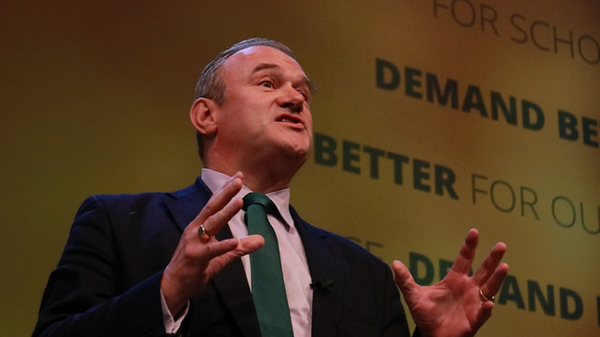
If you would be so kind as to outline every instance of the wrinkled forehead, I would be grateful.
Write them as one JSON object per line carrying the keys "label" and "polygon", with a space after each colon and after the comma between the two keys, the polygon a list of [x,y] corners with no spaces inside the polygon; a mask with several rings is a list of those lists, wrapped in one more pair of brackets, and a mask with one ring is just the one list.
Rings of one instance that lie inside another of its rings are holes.
{"label": "wrinkled forehead", "polygon": [[244,73],[250,72],[256,69],[256,67],[260,67],[264,68],[266,66],[277,68],[283,71],[300,74],[305,77],[304,71],[298,62],[294,59],[280,50],[266,46],[252,46],[239,51],[228,58],[223,65],[223,70],[228,71],[240,71]]}

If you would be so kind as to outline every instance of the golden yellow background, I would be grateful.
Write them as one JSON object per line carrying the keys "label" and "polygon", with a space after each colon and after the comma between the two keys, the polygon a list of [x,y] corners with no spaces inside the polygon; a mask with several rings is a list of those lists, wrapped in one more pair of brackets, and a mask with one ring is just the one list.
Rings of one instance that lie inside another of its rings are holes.
{"label": "golden yellow background", "polygon": [[[596,297],[600,295],[600,235],[586,233],[579,219],[571,229],[558,226],[552,217],[551,200],[559,195],[584,205],[586,226],[595,231],[600,225],[600,149],[558,138],[556,111],[561,109],[600,121],[600,64],[586,64],[576,52],[573,59],[562,44],[558,53],[543,51],[529,41],[520,44],[510,39],[523,37],[510,23],[511,14],[521,15],[523,28],[539,19],[549,26],[536,31],[541,42],[548,42],[554,26],[562,37],[588,35],[600,42],[600,3],[593,1],[456,1],[454,20],[450,9],[439,8],[435,17],[432,0],[260,2],[240,1],[9,1],[0,2],[0,166],[2,197],[0,204],[0,325],[5,336],[25,336],[31,334],[47,277],[59,259],[75,211],[83,199],[90,194],[173,190],[190,185],[200,171],[192,128],[187,118],[196,79],[204,65],[224,48],[246,37],[262,36],[281,40],[294,49],[305,70],[319,85],[312,106],[316,132],[335,138],[339,148],[344,140],[408,156],[403,186],[394,184],[391,160],[381,160],[379,180],[370,178],[368,155],[359,151],[361,175],[343,171],[340,161],[335,167],[320,166],[311,158],[292,185],[293,203],[307,221],[356,240],[387,262],[398,259],[408,262],[409,251],[425,255],[437,265],[438,259],[453,260],[469,227],[481,229],[479,262],[490,246],[500,240],[507,242],[510,272],[517,280],[527,308],[519,309],[513,301],[498,305],[490,322],[481,331],[478,336],[597,336],[600,330]],[[435,74],[441,82],[455,78],[462,94],[467,85],[478,85],[487,101],[490,90],[534,102],[543,108],[547,122],[540,132],[485,118],[404,95],[404,76],[398,89],[390,92],[376,87],[375,61],[378,57],[393,63],[401,70],[406,66]],[[521,185],[536,192],[539,220],[529,211],[498,212],[488,197],[480,194],[472,203],[471,174],[488,176],[487,185],[499,180],[508,182],[518,195]],[[456,190],[459,200],[413,189],[411,167],[414,158],[451,168],[457,174]],[[554,286],[557,316],[528,310],[527,280]],[[584,315],[576,321],[560,319],[559,287],[575,290],[583,300]],[[481,12],[489,18],[491,8],[497,15],[497,35],[488,24],[481,25]],[[471,5],[478,19],[467,28],[455,20],[468,21]],[[452,0],[436,0],[451,7]]]}

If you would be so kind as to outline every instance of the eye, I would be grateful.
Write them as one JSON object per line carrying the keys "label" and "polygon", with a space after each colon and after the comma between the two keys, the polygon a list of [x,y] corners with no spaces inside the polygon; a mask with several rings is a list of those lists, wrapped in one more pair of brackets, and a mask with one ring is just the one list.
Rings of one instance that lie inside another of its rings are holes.
{"label": "eye", "polygon": [[308,102],[310,101],[310,92],[305,90],[297,90],[304,98],[305,101]]}
{"label": "eye", "polygon": [[275,86],[273,82],[268,80],[265,80],[260,83],[261,86],[268,88],[274,88]]}

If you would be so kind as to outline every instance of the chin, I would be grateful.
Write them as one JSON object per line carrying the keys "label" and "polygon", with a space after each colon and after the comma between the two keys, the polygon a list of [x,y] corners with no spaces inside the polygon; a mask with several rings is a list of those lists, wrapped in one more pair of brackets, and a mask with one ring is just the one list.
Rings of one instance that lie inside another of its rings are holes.
{"label": "chin", "polygon": [[304,146],[294,146],[288,147],[285,151],[285,155],[287,158],[287,160],[292,160],[296,161],[301,165],[305,163],[308,158],[310,154],[311,147],[310,146],[306,146],[302,145]]}
{"label": "chin", "polygon": [[312,147],[310,142],[305,142],[307,143],[302,142],[304,143],[297,143],[291,144],[290,148],[291,152],[298,156],[308,156],[310,152]]}

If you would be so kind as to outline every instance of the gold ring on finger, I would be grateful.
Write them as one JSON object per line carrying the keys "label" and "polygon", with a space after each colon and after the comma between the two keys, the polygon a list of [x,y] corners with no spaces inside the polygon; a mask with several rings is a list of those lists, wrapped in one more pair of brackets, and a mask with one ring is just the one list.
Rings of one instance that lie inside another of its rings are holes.
{"label": "gold ring on finger", "polygon": [[481,298],[484,302],[487,301],[494,301],[495,297],[495,296],[488,297],[482,293],[484,292],[482,290],[480,287],[479,292]]}
{"label": "gold ring on finger", "polygon": [[204,226],[204,224],[201,224],[198,229],[198,233],[199,237],[204,238],[210,239],[210,235],[207,232]]}

